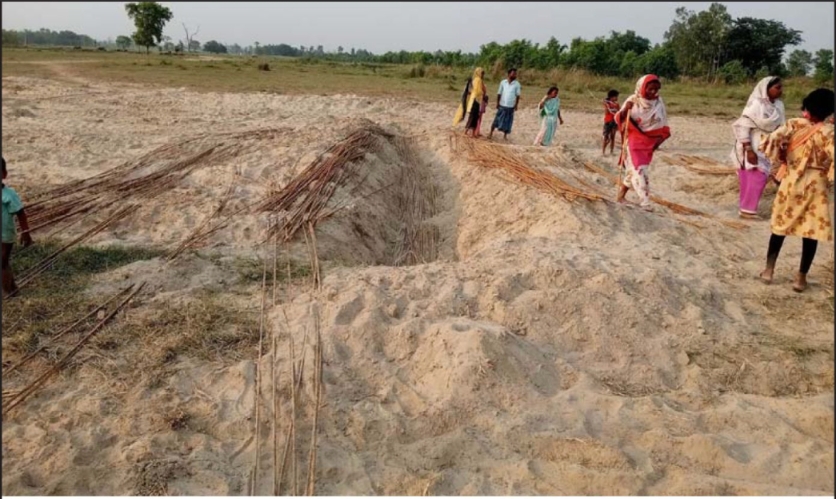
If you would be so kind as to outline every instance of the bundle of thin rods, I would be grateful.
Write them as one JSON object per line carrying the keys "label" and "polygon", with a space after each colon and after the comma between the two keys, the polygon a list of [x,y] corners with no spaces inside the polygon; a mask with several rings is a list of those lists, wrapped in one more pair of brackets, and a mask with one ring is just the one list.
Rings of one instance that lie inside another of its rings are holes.
{"label": "bundle of thin rods", "polygon": [[497,170],[512,180],[572,201],[578,198],[594,201],[608,201],[603,193],[592,190],[589,186],[584,189],[570,184],[554,174],[529,166],[524,159],[507,147],[493,144],[482,141],[468,140],[459,141],[456,134],[457,146],[463,146],[472,162],[483,168]]}
{"label": "bundle of thin rods", "polygon": [[262,129],[250,131],[213,134],[204,134],[171,144],[167,144],[137,158],[98,175],[66,184],[35,195],[27,205],[27,214],[29,218],[31,233],[63,222],[65,229],[90,214],[99,212],[117,203],[133,200],[147,202],[147,200],[175,187],[179,182],[198,167],[231,159],[243,150],[242,140],[261,140],[275,136],[279,129]]}
{"label": "bundle of thin rods", "polygon": [[391,134],[374,125],[367,125],[348,135],[345,139],[333,145],[317,158],[297,177],[277,193],[266,198],[254,208],[255,211],[281,213],[282,217],[272,229],[270,235],[279,234],[286,241],[290,240],[310,223],[317,223],[325,214],[323,210],[337,189],[351,173],[347,167],[362,159],[368,153],[378,151],[381,145],[379,138],[392,138]]}

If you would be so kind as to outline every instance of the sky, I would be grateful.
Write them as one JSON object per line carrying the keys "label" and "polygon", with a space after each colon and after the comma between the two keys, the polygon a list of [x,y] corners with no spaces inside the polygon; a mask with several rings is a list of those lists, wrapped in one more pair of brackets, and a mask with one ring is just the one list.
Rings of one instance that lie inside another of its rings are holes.
{"label": "sky", "polygon": [[[509,2],[442,3],[432,2],[309,2],[161,2],[172,10],[174,16],[163,33],[176,41],[184,38],[183,22],[192,31],[200,27],[196,40],[205,42],[213,39],[228,44],[251,45],[257,41],[263,45],[285,43],[294,46],[323,46],[327,52],[339,47],[365,49],[375,53],[402,50],[458,50],[477,53],[480,46],[491,41],[505,43],[513,39],[525,38],[543,44],[552,36],[567,46],[574,37],[588,39],[608,35],[610,31],[632,30],[654,43],[662,42],[664,33],[670,25],[679,5],[698,12],[707,9],[711,2],[551,2],[547,3]],[[134,30],[121,2],[3,2],[2,7],[2,29],[36,29],[69,30],[101,40],[129,34]],[[802,32],[803,43],[797,47],[810,51],[834,47],[834,2],[723,2],[733,17],[753,17],[778,20]]]}

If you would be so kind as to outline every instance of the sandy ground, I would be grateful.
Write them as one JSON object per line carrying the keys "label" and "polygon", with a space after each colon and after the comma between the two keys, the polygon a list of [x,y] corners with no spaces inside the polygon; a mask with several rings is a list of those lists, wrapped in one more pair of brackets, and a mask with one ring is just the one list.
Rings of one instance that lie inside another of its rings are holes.
{"label": "sandy ground", "polygon": [[[200,134],[275,128],[269,140],[249,140],[236,158],[200,168],[92,242],[176,246],[210,214],[231,183],[235,203],[252,203],[287,183],[324,150],[365,119],[413,138],[422,192],[431,192],[431,213],[424,221],[438,236],[425,264],[393,267],[391,245],[398,226],[397,201],[386,195],[362,197],[341,191],[336,199],[349,207],[317,227],[318,252],[324,268],[321,292],[299,282],[286,303],[268,307],[266,354],[234,362],[201,362],[181,355],[161,384],[146,385],[137,352],[114,350],[98,353],[115,367],[111,378],[82,366],[57,378],[3,421],[3,495],[119,495],[162,491],[174,495],[246,495],[257,453],[261,457],[255,492],[271,495],[274,465],[270,425],[275,419],[282,443],[289,423],[289,335],[312,366],[314,315],[320,319],[323,348],[323,405],[318,417],[316,493],[329,495],[418,494],[675,495],[830,495],[834,493],[833,322],[825,282],[832,249],[822,244],[805,294],[789,289],[800,255],[800,240],[787,240],[772,287],[758,282],[770,228],[765,220],[738,231],[698,217],[703,229],[679,222],[660,208],[653,214],[603,203],[569,202],[510,182],[469,163],[464,153],[451,146],[449,128],[454,106],[350,96],[293,96],[198,94],[181,89],[148,89],[83,82],[3,78],[3,154],[11,166],[11,183],[23,194],[100,173],[160,146]],[[170,267],[157,260],[139,262],[100,277],[91,293],[109,293],[129,280],[153,279],[137,308],[209,288],[223,292],[228,275],[204,254],[259,256],[267,216],[243,213],[195,254]],[[533,108],[518,112],[510,144],[535,165],[576,173],[614,194],[612,186],[581,171],[583,159],[612,166],[613,158],[599,158],[600,116],[566,110],[555,148],[531,148],[538,126]],[[727,219],[736,217],[736,178],[704,176],[658,160],[651,169],[652,190],[668,199]],[[728,123],[708,118],[670,118],[674,136],[663,149],[726,160],[732,139]],[[312,368],[304,370],[296,417],[299,488],[306,482],[313,411]],[[363,160],[371,187],[396,180],[397,153],[385,148]],[[254,438],[255,375],[259,365],[263,379],[260,438]],[[255,286],[237,301],[257,311],[262,297]],[[178,411],[189,416],[185,425],[161,425],[161,416]],[[273,415],[271,366],[275,366],[281,404]],[[762,200],[761,213],[768,216],[773,189]],[[303,241],[288,251],[305,259]]]}

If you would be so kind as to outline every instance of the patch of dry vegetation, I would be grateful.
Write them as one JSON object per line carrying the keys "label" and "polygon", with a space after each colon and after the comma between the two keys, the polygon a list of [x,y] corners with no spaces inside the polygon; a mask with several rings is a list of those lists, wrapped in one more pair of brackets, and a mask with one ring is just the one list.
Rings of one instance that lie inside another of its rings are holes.
{"label": "patch of dry vegetation", "polygon": [[[47,270],[38,277],[34,285],[21,292],[19,296],[3,301],[3,337],[2,341],[4,366],[34,351],[48,341],[52,335],[74,323],[104,301],[105,297],[94,298],[86,296],[84,292],[92,276],[136,261],[150,259],[158,256],[162,253],[156,249],[123,247],[95,248],[80,246],[70,249],[59,256]],[[60,247],[60,243],[46,240],[23,250],[17,248],[12,260],[13,269],[20,275]],[[92,316],[77,327],[78,331],[88,328],[98,321],[97,316]]]}

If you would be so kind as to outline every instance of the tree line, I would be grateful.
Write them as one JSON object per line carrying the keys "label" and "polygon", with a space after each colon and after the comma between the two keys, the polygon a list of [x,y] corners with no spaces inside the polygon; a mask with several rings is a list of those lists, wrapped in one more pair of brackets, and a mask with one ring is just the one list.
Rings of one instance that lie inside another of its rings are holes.
{"label": "tree line", "polygon": [[[279,56],[365,63],[429,65],[465,68],[480,66],[497,73],[512,67],[545,70],[556,69],[580,69],[601,76],[635,77],[649,72],[671,80],[683,76],[714,82],[736,83],[766,75],[791,76],[813,76],[822,83],[832,81],[834,73],[834,55],[831,49],[821,49],[814,54],[803,50],[795,50],[785,57],[787,48],[802,43],[801,32],[788,27],[782,22],[749,17],[733,18],[722,4],[714,3],[706,10],[698,12],[679,7],[662,43],[654,44],[630,29],[623,33],[612,31],[608,36],[587,40],[575,37],[567,46],[552,36],[543,46],[525,39],[513,40],[505,44],[491,42],[481,46],[478,54],[459,51],[392,51],[377,55],[363,49],[337,47],[337,51],[326,51],[323,46],[294,46],[283,43],[262,45],[258,42],[244,48],[237,44],[226,45],[213,39],[203,44],[187,35],[187,41],[176,44],[162,35],[163,27],[172,17],[171,10],[155,2],[126,3],[126,12],[136,26],[135,34],[117,37],[116,45],[125,50],[133,43],[148,50],[152,47],[170,51],[202,51],[221,54]],[[27,43],[37,45],[97,45],[94,39],[68,31],[54,32],[43,30],[19,32],[3,30],[3,44],[21,44],[21,34]]]}
{"label": "tree line", "polygon": [[93,47],[98,45],[97,41],[89,36],[75,33],[71,31],[64,30],[59,32],[43,28],[36,31],[30,30],[23,30],[19,31],[2,29],[2,45],[7,46],[30,45],[72,46]]}

